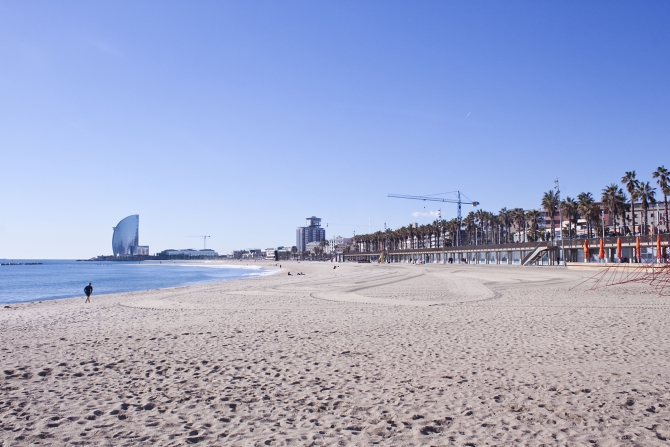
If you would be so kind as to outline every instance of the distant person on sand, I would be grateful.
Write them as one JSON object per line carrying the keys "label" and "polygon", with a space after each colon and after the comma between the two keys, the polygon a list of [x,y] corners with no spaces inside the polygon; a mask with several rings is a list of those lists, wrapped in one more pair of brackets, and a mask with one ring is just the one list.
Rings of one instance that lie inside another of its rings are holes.
{"label": "distant person on sand", "polygon": [[87,297],[85,303],[90,303],[90,297],[93,291],[93,288],[91,283],[84,288],[84,291]]}

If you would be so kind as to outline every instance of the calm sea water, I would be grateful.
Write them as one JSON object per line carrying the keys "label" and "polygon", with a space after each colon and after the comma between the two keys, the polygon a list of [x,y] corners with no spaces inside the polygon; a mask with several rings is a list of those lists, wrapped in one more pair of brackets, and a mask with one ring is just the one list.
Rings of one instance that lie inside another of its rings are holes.
{"label": "calm sea water", "polygon": [[90,281],[94,288],[93,296],[102,294],[146,290],[250,277],[271,274],[272,271],[254,266],[235,266],[173,263],[165,261],[161,264],[148,263],[75,261],[39,260],[0,260],[0,263],[18,263],[39,262],[43,265],[0,265],[0,303],[5,304],[84,296],[83,289]]}

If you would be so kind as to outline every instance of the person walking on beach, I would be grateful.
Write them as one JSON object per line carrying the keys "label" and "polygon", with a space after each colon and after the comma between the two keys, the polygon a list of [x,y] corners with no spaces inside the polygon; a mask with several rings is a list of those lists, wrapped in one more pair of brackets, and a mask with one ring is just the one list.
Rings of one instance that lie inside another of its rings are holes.
{"label": "person walking on beach", "polygon": [[93,288],[91,283],[89,283],[84,289],[86,296],[87,297],[85,303],[90,303],[90,295],[92,294]]}

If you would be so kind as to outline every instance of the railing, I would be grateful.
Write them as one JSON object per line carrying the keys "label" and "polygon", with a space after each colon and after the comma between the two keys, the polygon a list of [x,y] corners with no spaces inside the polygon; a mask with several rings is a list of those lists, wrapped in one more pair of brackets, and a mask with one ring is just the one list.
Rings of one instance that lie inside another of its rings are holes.
{"label": "railing", "polygon": [[[650,247],[655,246],[658,235],[647,235],[647,236],[628,236],[599,238],[577,239],[569,239],[550,241],[517,243],[472,245],[441,247],[387,250],[388,255],[395,255],[431,253],[463,253],[482,252],[505,251],[529,251],[533,252],[539,248],[546,248],[548,250],[559,250],[563,248],[567,250],[583,249],[584,240],[588,241],[590,249],[597,249],[602,238],[606,248],[615,248],[617,244],[618,239],[621,239],[622,246],[627,247],[635,246],[639,237],[641,246],[646,247]],[[379,256],[382,251],[362,251],[360,252],[350,252],[345,254],[346,257],[363,256]],[[670,234],[660,235],[663,246],[667,247],[670,242]]]}

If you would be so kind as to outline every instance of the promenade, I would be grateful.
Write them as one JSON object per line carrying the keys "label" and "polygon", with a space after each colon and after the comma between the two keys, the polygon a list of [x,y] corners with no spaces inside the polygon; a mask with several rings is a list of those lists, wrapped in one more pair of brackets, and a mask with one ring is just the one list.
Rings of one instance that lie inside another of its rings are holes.
{"label": "promenade", "polygon": [[[450,258],[457,264],[529,265],[561,265],[561,252],[565,249],[565,258],[568,263],[585,262],[584,249],[584,240],[589,242],[588,262],[620,262],[616,257],[617,249],[617,239],[621,240],[623,258],[632,259],[638,237],[609,237],[603,238],[605,253],[604,261],[599,259],[599,250],[600,238],[558,240],[554,242],[534,242],[503,244],[471,245],[442,247],[430,247],[402,250],[389,250],[384,253],[385,261],[391,263],[433,264],[448,263]],[[641,257],[642,262],[654,262],[657,258],[657,235],[640,237]],[[343,254],[341,259],[346,262],[378,262],[383,251],[357,251]],[[670,243],[670,234],[663,234],[660,239],[667,254]]]}

